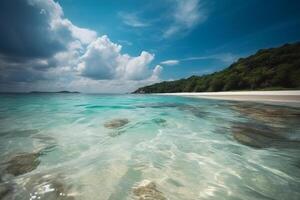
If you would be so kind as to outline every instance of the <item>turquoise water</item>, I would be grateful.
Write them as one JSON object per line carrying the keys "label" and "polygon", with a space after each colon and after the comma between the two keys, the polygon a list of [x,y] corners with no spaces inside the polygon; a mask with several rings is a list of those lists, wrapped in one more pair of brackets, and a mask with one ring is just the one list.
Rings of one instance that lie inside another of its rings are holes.
{"label": "turquoise water", "polygon": [[[223,101],[164,96],[138,95],[98,95],[76,94],[2,94],[0,98],[0,136],[1,184],[9,185],[12,199],[69,199],[65,196],[74,199],[102,200],[135,199],[132,189],[142,181],[147,180],[155,182],[159,191],[167,198],[176,200],[199,199],[276,199],[299,200],[300,194],[300,109],[295,107],[275,106],[253,103]],[[41,152],[38,158],[40,162],[35,169],[19,175],[7,174],[7,163],[15,154]],[[104,125],[118,119],[125,119],[129,122],[113,128]],[[58,197],[44,194],[53,192],[52,188],[65,192]]]}

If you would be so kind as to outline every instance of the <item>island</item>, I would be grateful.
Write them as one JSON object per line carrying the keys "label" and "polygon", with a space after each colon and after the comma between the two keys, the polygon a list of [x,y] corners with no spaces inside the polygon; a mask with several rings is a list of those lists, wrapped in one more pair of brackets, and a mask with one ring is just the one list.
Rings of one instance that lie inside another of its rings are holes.
{"label": "island", "polygon": [[75,91],[59,91],[55,92],[41,91],[32,91],[28,93],[35,94],[41,94],[48,93],[52,93],[59,94],[57,93],[66,94],[76,94],[81,92]]}

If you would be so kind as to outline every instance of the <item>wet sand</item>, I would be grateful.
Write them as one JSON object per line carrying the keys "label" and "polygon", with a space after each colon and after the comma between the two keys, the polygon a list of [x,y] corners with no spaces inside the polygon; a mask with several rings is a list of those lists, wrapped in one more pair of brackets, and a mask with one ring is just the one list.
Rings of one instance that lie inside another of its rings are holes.
{"label": "wet sand", "polygon": [[291,104],[296,106],[300,106],[300,90],[295,90],[293,91],[250,91],[228,92],[204,92],[174,93],[169,93],[157,94],[160,95],[165,95],[182,96],[199,98],[214,99],[224,100],[241,101],[253,101],[270,103],[277,104]]}

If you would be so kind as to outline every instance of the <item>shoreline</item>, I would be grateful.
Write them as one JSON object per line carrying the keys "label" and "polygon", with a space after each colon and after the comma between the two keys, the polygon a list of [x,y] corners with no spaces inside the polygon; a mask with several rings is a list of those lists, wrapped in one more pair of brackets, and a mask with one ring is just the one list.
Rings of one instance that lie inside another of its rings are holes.
{"label": "shoreline", "polygon": [[179,96],[185,97],[189,97],[205,99],[227,100],[232,101],[241,101],[260,102],[267,103],[284,105],[286,104],[290,105],[291,104],[296,106],[300,106],[300,90],[286,90],[284,91],[243,91],[221,92],[197,92],[175,93],[156,93],[155,95]]}

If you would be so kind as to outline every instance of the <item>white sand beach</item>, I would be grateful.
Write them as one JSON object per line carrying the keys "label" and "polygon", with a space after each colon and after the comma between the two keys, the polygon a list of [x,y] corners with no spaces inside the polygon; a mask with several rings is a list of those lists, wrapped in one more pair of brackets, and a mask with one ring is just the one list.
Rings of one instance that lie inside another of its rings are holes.
{"label": "white sand beach", "polygon": [[226,92],[199,92],[177,93],[169,93],[157,94],[160,95],[167,95],[182,96],[199,98],[216,99],[224,100],[241,101],[253,101],[270,103],[279,104],[286,104],[284,103],[291,104],[300,105],[300,90],[293,90],[289,91],[248,91]]}

